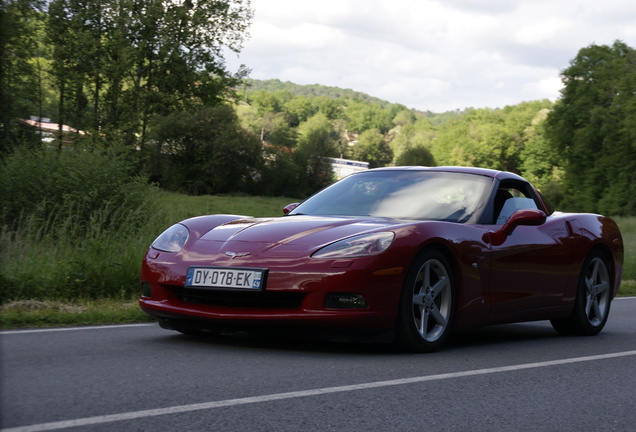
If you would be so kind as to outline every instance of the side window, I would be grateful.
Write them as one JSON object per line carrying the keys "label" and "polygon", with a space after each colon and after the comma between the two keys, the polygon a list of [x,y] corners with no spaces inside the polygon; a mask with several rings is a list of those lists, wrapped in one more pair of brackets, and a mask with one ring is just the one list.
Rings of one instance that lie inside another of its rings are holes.
{"label": "side window", "polygon": [[496,193],[494,205],[494,210],[495,224],[502,225],[510,218],[515,211],[525,209],[536,209],[538,208],[532,196],[527,193],[527,189],[521,185],[508,184],[502,183]]}

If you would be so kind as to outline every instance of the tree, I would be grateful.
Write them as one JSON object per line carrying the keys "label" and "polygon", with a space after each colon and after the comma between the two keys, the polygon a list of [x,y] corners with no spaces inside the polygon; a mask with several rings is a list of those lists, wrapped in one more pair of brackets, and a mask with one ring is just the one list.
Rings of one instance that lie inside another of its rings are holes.
{"label": "tree", "polygon": [[405,108],[399,110],[396,114],[393,119],[393,123],[398,126],[410,125],[416,122],[417,118],[413,112]]}
{"label": "tree", "polygon": [[293,98],[286,103],[284,109],[288,114],[290,126],[297,127],[301,123],[305,121],[316,113],[318,109],[311,102],[310,98],[301,95]]}
{"label": "tree", "polygon": [[77,127],[101,133],[111,130],[123,133],[130,145],[139,137],[140,145],[144,144],[149,122],[153,116],[218,104],[228,91],[246,73],[243,68],[234,75],[225,70],[223,50],[239,51],[252,15],[248,0],[206,1],[202,0],[53,0],[49,3],[48,36],[54,48],[54,62],[52,71],[60,94],[58,120],[63,122],[68,118]]}
{"label": "tree", "polygon": [[422,146],[415,146],[405,150],[397,157],[395,162],[396,166],[436,166],[435,160],[431,153],[426,147]]}
{"label": "tree", "polygon": [[334,120],[343,117],[343,106],[342,102],[335,98],[331,98],[327,96],[318,96],[313,99],[316,109],[324,115],[330,120]]}
{"label": "tree", "polygon": [[[436,131],[428,118],[420,117],[413,124],[405,123],[398,123],[398,132],[389,144],[394,156],[393,165],[411,165],[401,158],[402,153],[409,151],[412,147],[422,147],[427,149],[430,154],[430,149],[436,137]],[[395,121],[403,115],[398,114]],[[406,113],[411,111],[402,111],[399,113]],[[408,160],[412,159],[409,155]]]}
{"label": "tree", "polygon": [[296,131],[291,127],[290,127],[285,113],[267,113],[262,118],[259,132],[261,142],[265,143],[266,142],[272,145],[290,148],[294,147],[296,143]]}
{"label": "tree", "polygon": [[[547,188],[556,193],[557,186],[561,179],[562,172],[560,158],[559,154],[556,149],[547,138],[545,132],[545,121],[550,112],[548,108],[538,111],[530,126],[525,129],[526,144],[520,156],[522,162],[521,167],[521,174],[530,181],[545,194],[545,189]],[[557,196],[551,196],[551,201],[555,204],[559,200]]]}
{"label": "tree", "polygon": [[262,163],[262,148],[258,138],[241,127],[232,106],[219,105],[214,107],[205,107],[193,112],[176,112],[163,117],[157,117],[153,122],[153,141],[157,148],[154,154],[155,161],[153,179],[165,188],[191,194],[211,194],[250,191],[253,182],[258,176]]}
{"label": "tree", "polygon": [[340,137],[331,123],[324,114],[318,113],[299,126],[298,131],[299,136],[297,147],[295,154],[296,163],[300,168],[300,176],[299,181],[300,189],[303,195],[308,195],[329,184],[333,179],[333,174],[330,162],[324,158],[329,157],[336,157],[338,144]]}
{"label": "tree", "polygon": [[257,111],[260,116],[270,113],[279,113],[282,109],[282,104],[279,98],[275,94],[262,90],[258,90],[249,95],[249,101],[257,107]]}
{"label": "tree", "polygon": [[357,144],[353,147],[353,158],[357,160],[369,162],[369,167],[372,168],[387,166],[393,160],[393,154],[384,137],[378,129],[370,129],[363,132],[359,135]]}
{"label": "tree", "polygon": [[31,115],[41,115],[41,99],[40,85],[41,74],[38,70],[38,63],[31,62],[32,58],[39,59],[36,36],[42,15],[41,10],[42,0],[0,0],[0,154],[4,153],[26,135],[29,140],[28,132],[15,120],[19,118],[27,118]]}
{"label": "tree", "polygon": [[376,104],[371,104],[356,100],[352,100],[348,102],[346,109],[347,129],[353,131],[360,133],[370,129],[378,129],[381,133],[385,133],[389,131],[393,125],[392,121],[394,116],[389,109],[384,109],[380,106]]}
{"label": "tree", "polygon": [[613,215],[636,214],[636,202],[633,198],[636,193],[636,151],[634,127],[636,123],[636,51],[618,40],[612,45],[591,45],[580,50],[576,57],[562,74],[564,86],[561,99],[547,118],[547,131],[556,149],[562,156],[564,168],[563,191],[565,208],[573,210],[608,213]]}

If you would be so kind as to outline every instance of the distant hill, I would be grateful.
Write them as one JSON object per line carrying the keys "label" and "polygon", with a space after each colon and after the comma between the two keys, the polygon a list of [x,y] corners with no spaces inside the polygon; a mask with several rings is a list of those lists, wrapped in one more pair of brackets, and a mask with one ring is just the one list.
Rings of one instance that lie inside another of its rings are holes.
{"label": "distant hill", "polygon": [[350,89],[344,89],[336,87],[331,87],[318,84],[306,85],[301,85],[293,83],[289,81],[284,82],[278,79],[263,80],[247,79],[245,82],[248,92],[262,90],[273,93],[280,91],[286,91],[296,96],[301,95],[311,97],[325,96],[331,98],[337,98],[358,99],[368,102],[378,104],[383,106],[392,104],[389,102],[369,95],[361,92],[354,91]]}
{"label": "distant hill", "polygon": [[[293,83],[289,81],[282,81],[278,79],[261,80],[251,79],[246,79],[240,91],[249,93],[254,91],[261,90],[273,93],[280,91],[286,91],[295,96],[303,95],[309,97],[316,97],[323,96],[335,99],[341,98],[346,99],[358,99],[365,102],[378,105],[385,107],[392,105],[398,105],[367,94],[362,92],[317,84],[307,85],[301,85]],[[417,115],[428,117],[439,117],[443,119],[450,117],[457,117],[460,113],[456,111],[448,112],[442,114],[408,108]]]}

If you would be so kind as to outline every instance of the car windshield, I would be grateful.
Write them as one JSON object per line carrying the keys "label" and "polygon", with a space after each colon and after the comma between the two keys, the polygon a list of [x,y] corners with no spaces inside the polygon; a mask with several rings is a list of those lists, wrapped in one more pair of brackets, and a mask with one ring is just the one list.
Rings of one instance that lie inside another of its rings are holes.
{"label": "car windshield", "polygon": [[439,220],[455,222],[466,222],[480,208],[490,187],[492,178],[473,174],[435,171],[411,171],[387,170],[385,171],[370,171],[354,174],[338,182],[314,195],[293,210],[289,215],[302,214],[311,215],[356,216],[367,216],[405,219],[428,220]]}

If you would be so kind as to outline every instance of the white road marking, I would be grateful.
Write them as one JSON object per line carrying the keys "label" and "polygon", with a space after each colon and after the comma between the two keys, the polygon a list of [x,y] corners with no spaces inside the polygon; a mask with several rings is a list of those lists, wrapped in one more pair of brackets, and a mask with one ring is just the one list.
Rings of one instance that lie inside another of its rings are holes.
{"label": "white road marking", "polygon": [[622,352],[530,363],[467,371],[424,376],[341,386],[249,397],[202,403],[169,407],[76,419],[9,428],[0,430],[2,432],[33,432],[57,430],[67,428],[101,424],[118,421],[136,419],[171,414],[265,402],[354,391],[426,382],[441,380],[523,370],[527,369],[538,368],[632,356],[636,356],[636,350]]}
{"label": "white road marking", "polygon": [[0,331],[0,335],[15,334],[40,333],[47,332],[74,331],[85,330],[108,329],[112,329],[130,327],[151,326],[155,326],[157,323],[138,323],[136,324],[105,325],[99,326],[91,326],[69,327],[48,328],[36,329],[14,330]]}

